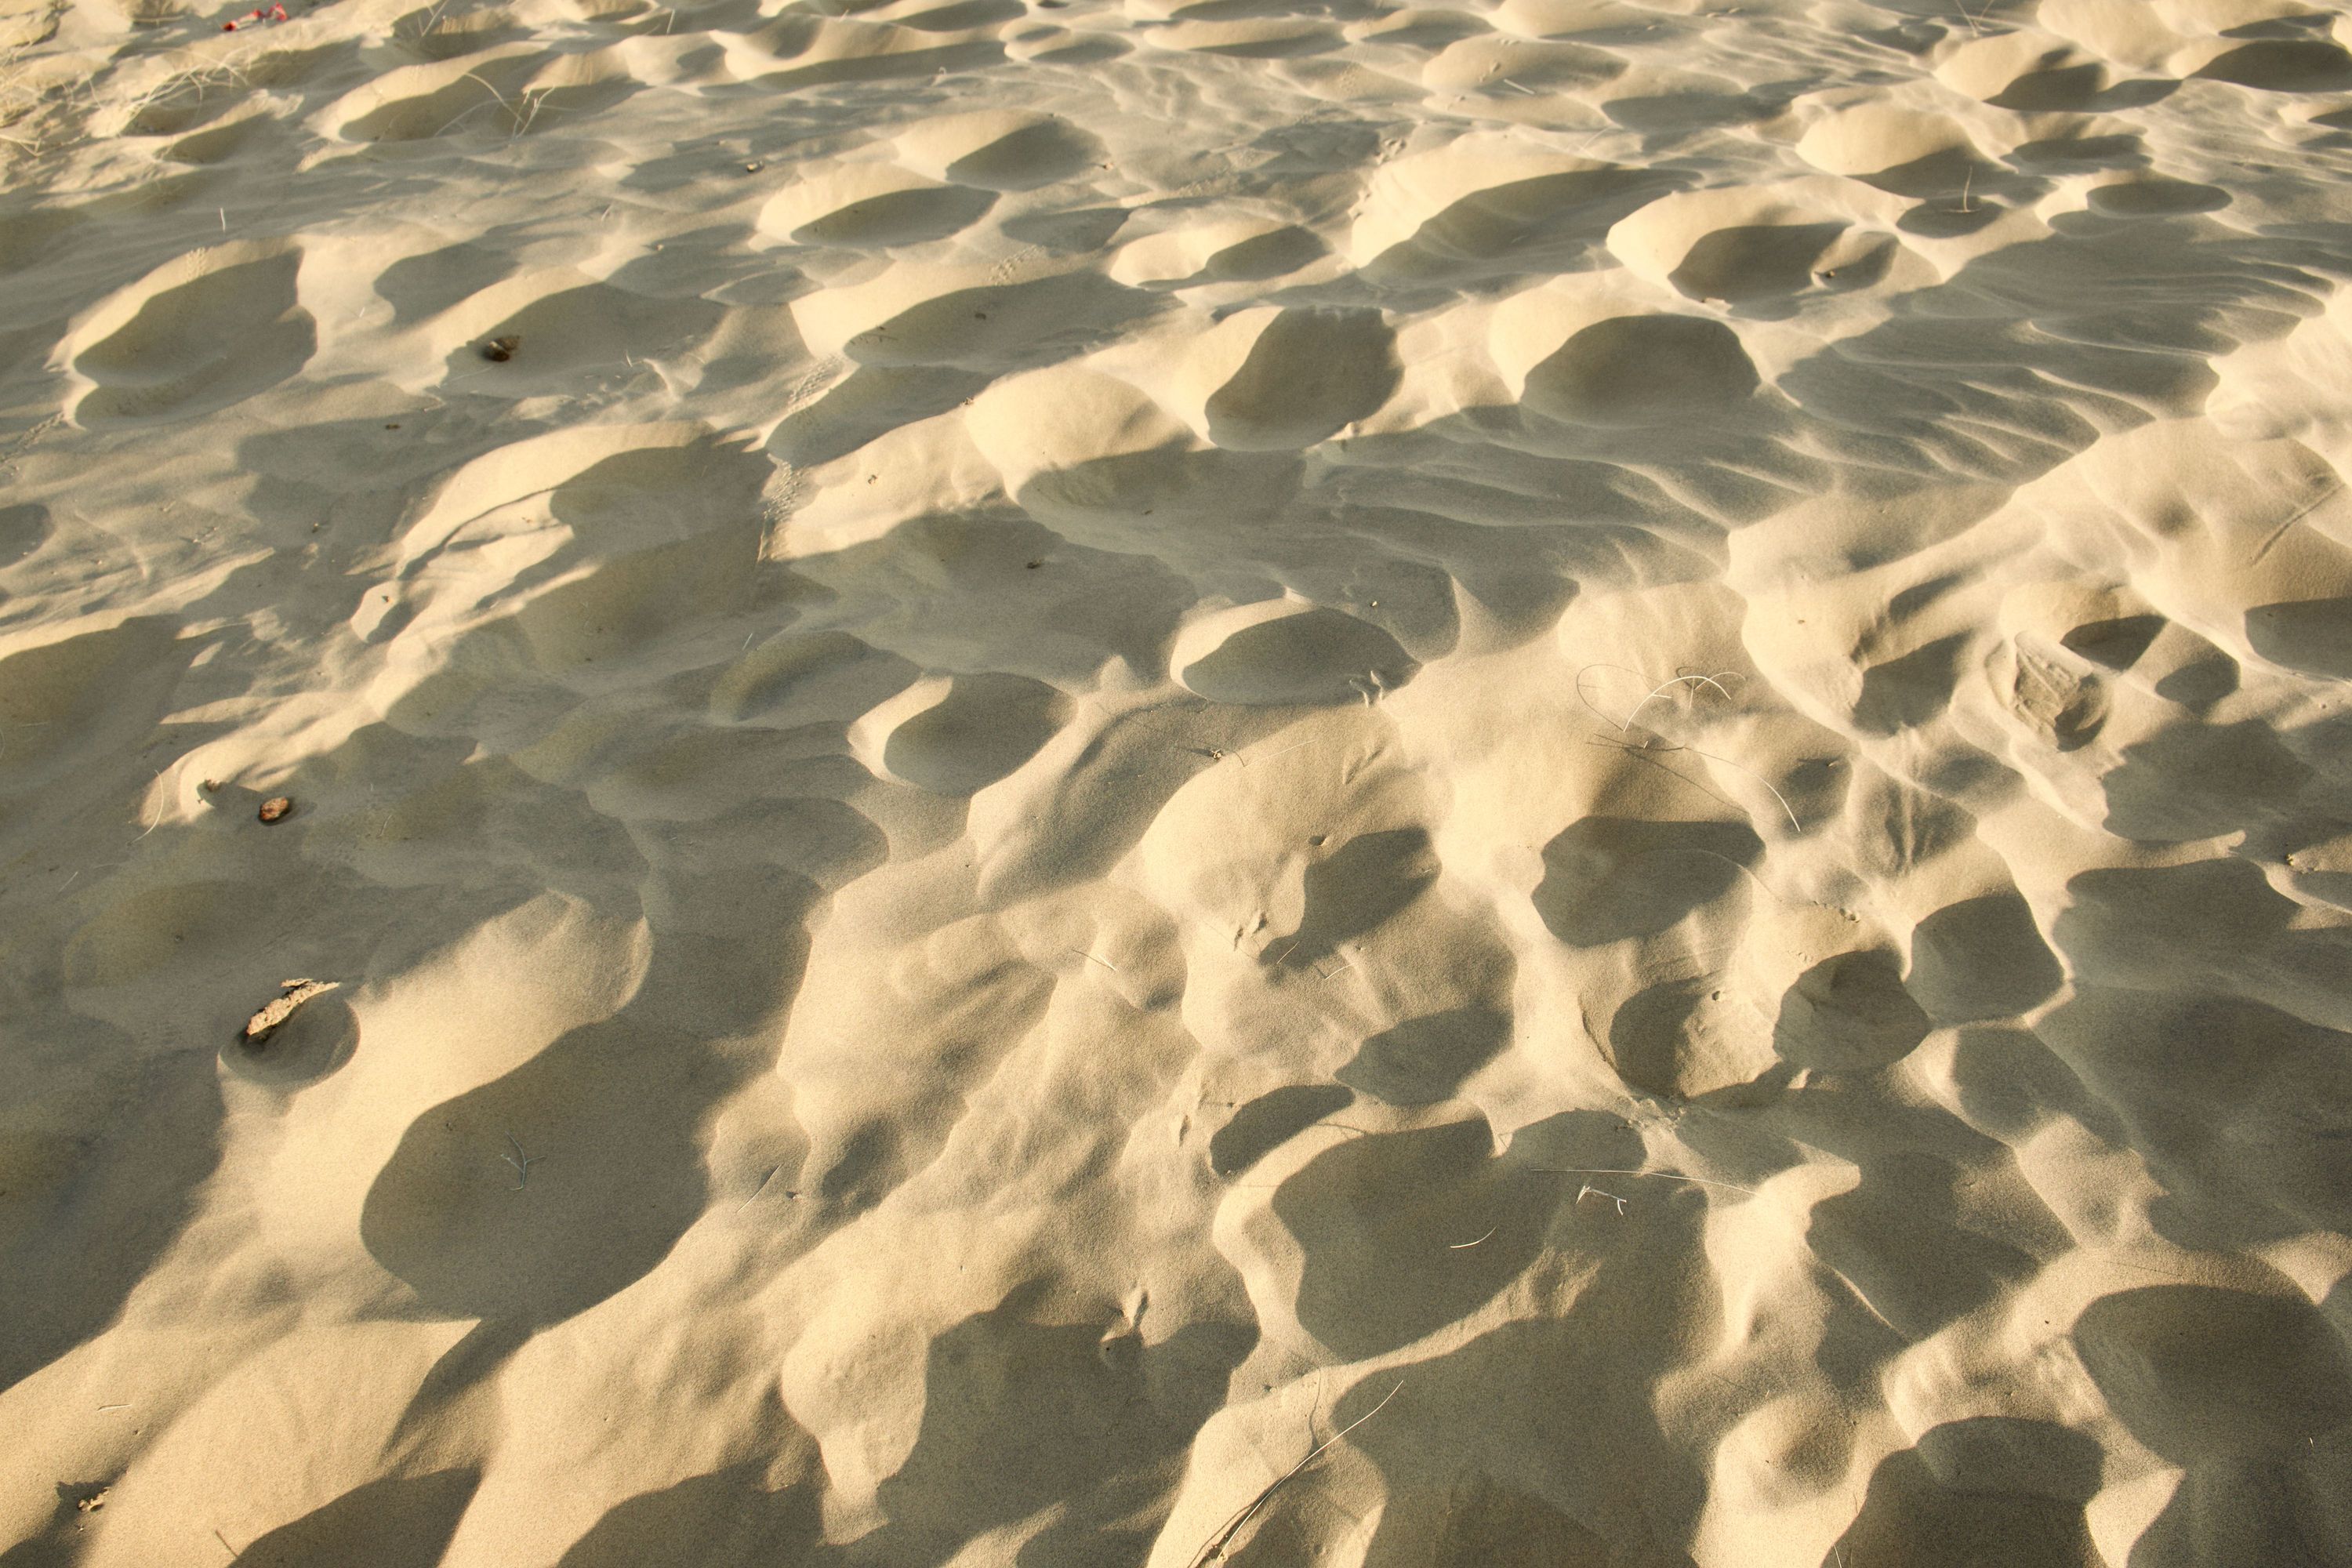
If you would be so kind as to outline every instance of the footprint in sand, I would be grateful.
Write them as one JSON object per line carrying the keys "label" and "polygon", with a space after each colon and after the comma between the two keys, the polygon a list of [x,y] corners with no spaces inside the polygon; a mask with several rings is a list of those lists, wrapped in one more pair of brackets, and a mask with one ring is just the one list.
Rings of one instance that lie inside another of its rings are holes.
{"label": "footprint in sand", "polygon": [[0,570],[35,554],[54,532],[54,524],[48,509],[36,502],[0,507]]}
{"label": "footprint in sand", "polygon": [[1700,416],[1719,418],[1748,400],[1760,384],[1758,373],[1732,328],[1721,322],[1693,316],[1659,314],[1612,318],[1582,329],[1528,374],[1524,397],[1528,406],[1575,423],[1605,426],[1680,425]]}
{"label": "footprint in sand", "polygon": [[1496,1154],[1492,1131],[1482,1115],[1428,1127],[1391,1132],[1340,1137],[1283,1181],[1272,1195],[1272,1210],[1297,1247],[1297,1319],[1318,1340],[1349,1360],[1383,1354],[1469,1315],[1495,1296],[1535,1258],[1544,1242],[1554,1203],[1575,1189]]}
{"label": "footprint in sand", "polygon": [[1377,626],[1344,613],[1292,600],[1276,600],[1236,607],[1202,617],[1178,637],[1172,658],[1177,678],[1188,689],[1213,701],[1255,706],[1367,703],[1408,681],[1420,668],[1392,636]]}
{"label": "footprint in sand", "polygon": [[303,251],[294,241],[231,242],[175,258],[106,300],[67,342],[72,370],[80,389],[69,404],[73,419],[83,426],[157,422],[187,418],[229,406],[295,375],[317,349],[315,322],[297,297]]}
{"label": "footprint in sand", "polygon": [[1068,700],[1051,686],[1019,675],[984,673],[920,680],[859,720],[849,731],[853,749],[874,771],[942,795],[969,795],[1011,774],[1045,745],[1067,717]]}
{"label": "footprint in sand", "polygon": [[2100,1490],[2100,1449],[2091,1439],[2054,1423],[2002,1416],[1980,1416],[1941,1424],[1920,1436],[1917,1447],[1890,1454],[1870,1472],[1857,1516],[1837,1541],[1831,1559],[1849,1563],[1896,1559],[1921,1568],[1959,1568],[1979,1561],[1974,1543],[1998,1540],[2008,1561],[2040,1563],[2091,1563],[2102,1561],[2087,1528],[2084,1505]]}
{"label": "footprint in sand", "polygon": [[803,178],[782,190],[761,213],[759,227],[797,244],[876,248],[922,244],[957,234],[984,217],[999,198],[993,191],[931,181],[893,164],[865,163]]}
{"label": "footprint in sand", "polygon": [[69,237],[88,221],[79,214],[70,210],[39,209],[0,217],[0,274],[11,273],[55,260],[70,244]]}
{"label": "footprint in sand", "polygon": [[2279,1453],[2352,1423],[2352,1359],[2326,1319],[2302,1299],[2207,1286],[2156,1285],[2121,1290],[2092,1300],[2073,1326],[2072,1339],[2089,1376],[2135,1436],[2171,1462],[2189,1465]]}
{"label": "footprint in sand", "polygon": [[1537,911],[1556,938],[1576,948],[1592,948],[1664,931],[1702,907],[1738,890],[1747,870],[1763,852],[1763,843],[1745,822],[1655,821],[1630,817],[1586,816],[1564,830],[1543,847],[1544,877],[1532,894]]}
{"label": "footprint in sand", "polygon": [[2352,53],[2337,43],[2315,39],[2262,39],[2243,44],[2215,58],[2194,73],[2198,78],[2278,92],[2340,92],[2352,88]]}
{"label": "footprint in sand", "polygon": [[1459,286],[1482,277],[1578,271],[1589,267],[1613,224],[1683,183],[1677,175],[1649,169],[1573,167],[1536,167],[1512,179],[1514,161],[1474,147],[1401,160],[1377,174],[1355,224],[1349,247],[1366,277],[1380,283]]}
{"label": "footprint in sand", "polygon": [[1435,1104],[1452,1096],[1466,1079],[1496,1057],[1511,1040],[1512,1018],[1509,1012],[1487,1005],[1469,1005],[1411,1019],[1366,1038],[1353,1059],[1334,1074],[1338,1080],[1393,1106]]}
{"label": "footprint in sand", "polygon": [[1027,191],[1075,176],[1107,161],[1107,150],[1095,136],[1058,117],[1008,110],[992,110],[928,121],[901,134],[897,143],[905,163],[951,183],[1002,192]]}
{"label": "footprint in sand", "polygon": [[386,265],[374,280],[375,293],[394,307],[394,325],[404,326],[437,314],[514,275],[519,266],[513,256],[474,242],[461,242],[423,253],[405,257]]}
{"label": "footprint in sand", "polygon": [[1402,378],[1393,333],[1378,311],[1370,310],[1294,309],[1276,314],[1262,329],[1239,370],[1206,400],[1205,412],[1211,438],[1221,447],[1245,450],[1296,449],[1316,444],[1376,412],[1391,397]]}
{"label": "footprint in sand", "polygon": [[[478,395],[524,396],[575,389],[584,370],[626,368],[658,357],[684,355],[709,339],[727,314],[725,307],[705,300],[664,298],[563,270],[523,277],[483,291],[436,325],[435,333],[448,343],[445,359],[448,383]],[[480,345],[505,337],[518,337],[529,347],[493,368],[486,366]]]}

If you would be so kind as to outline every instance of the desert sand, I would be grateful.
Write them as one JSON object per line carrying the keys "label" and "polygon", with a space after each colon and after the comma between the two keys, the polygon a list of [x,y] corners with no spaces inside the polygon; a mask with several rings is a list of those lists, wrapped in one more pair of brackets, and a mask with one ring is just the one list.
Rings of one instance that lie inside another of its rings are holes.
{"label": "desert sand", "polygon": [[0,96],[0,1552],[5,1568],[1819,1568],[2352,1563],[2352,29],[2345,13],[2287,0],[1506,0],[1401,9],[1351,0],[440,0],[197,10],[178,0],[7,0]]}

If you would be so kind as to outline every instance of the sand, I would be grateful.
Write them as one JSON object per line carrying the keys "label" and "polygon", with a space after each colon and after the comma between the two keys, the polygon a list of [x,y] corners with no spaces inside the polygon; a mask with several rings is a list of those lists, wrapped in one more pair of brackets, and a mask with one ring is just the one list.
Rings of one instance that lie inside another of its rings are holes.
{"label": "sand", "polygon": [[0,1565],[943,1568],[1743,1568],[2352,1563],[2352,19],[2292,0],[1473,0],[1457,9],[1257,0],[342,1],[256,21],[166,0],[8,1],[0,47]]}

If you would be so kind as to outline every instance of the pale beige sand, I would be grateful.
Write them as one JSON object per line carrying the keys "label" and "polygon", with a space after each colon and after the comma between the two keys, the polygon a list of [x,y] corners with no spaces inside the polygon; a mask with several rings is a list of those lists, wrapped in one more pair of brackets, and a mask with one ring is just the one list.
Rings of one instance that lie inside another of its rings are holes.
{"label": "pale beige sand", "polygon": [[[8,4],[0,172],[0,1565],[1134,1567],[1577,1568],[2352,1563],[2352,20],[2290,0],[1521,1],[1400,10],[1339,1],[344,2],[233,35],[173,0]],[[245,1022],[296,978],[331,983],[254,1047]]]}

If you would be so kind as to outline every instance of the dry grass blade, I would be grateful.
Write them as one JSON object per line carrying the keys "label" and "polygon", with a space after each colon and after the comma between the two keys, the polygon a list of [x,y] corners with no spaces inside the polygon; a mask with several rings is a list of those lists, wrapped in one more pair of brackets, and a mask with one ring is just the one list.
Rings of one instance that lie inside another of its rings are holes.
{"label": "dry grass blade", "polygon": [[1755,770],[1727,758],[1693,747],[1685,747],[1694,754],[1732,768],[1754,779],[1770,793],[1790,821],[1792,831],[1802,832],[1801,825],[1792,808],[1779,790],[1767,779]]}
{"label": "dry grass blade", "polygon": [[1718,1188],[1738,1192],[1750,1195],[1757,1195],[1757,1189],[1734,1184],[1693,1177],[1679,1173],[1623,1168],[1574,1168],[1528,1167],[1538,1173],[1618,1175],[1675,1181],[1700,1186]]}
{"label": "dry grass blade", "polygon": [[1205,1568],[1206,1564],[1222,1561],[1234,1536],[1262,1509],[1280,1489],[1305,1470],[1321,1455],[1374,1416],[1402,1390],[1402,1381],[1373,1408],[1312,1449],[1287,1471],[1267,1485],[1188,1561],[1188,1568]]}
{"label": "dry grass blade", "polygon": [[2343,484],[2339,478],[2328,483],[2305,504],[2289,516],[2268,535],[2251,558],[2250,564],[2259,563],[2295,523],[2341,491]]}
{"label": "dry grass blade", "polygon": [[1730,691],[1721,684],[1720,676],[1737,674],[1732,671],[1723,671],[1714,675],[1680,676],[1666,680],[1652,689],[1618,726],[1622,732],[1630,731],[1642,711],[1661,695],[1678,686],[1687,684],[1702,684],[1712,687],[1727,701],[1733,700]]}
{"label": "dry grass blade", "polygon": [[1733,768],[1754,779],[1770,793],[1788,818],[1793,831],[1802,832],[1801,825],[1783,795],[1756,770],[1712,752],[1682,744],[1652,745],[1648,742],[1630,743],[1597,736],[1589,738],[1590,742],[1609,746],[1673,774],[1733,809],[1745,810],[1734,802],[1657,761],[1656,753],[1685,752]]}
{"label": "dry grass blade", "polygon": [[1595,669],[1611,669],[1632,675],[1637,679],[1647,679],[1639,672],[1624,666],[1607,663],[1595,663],[1584,666],[1579,669],[1572,686],[1580,701],[1596,717],[1622,731],[1625,727],[1596,706],[1586,693],[1584,683],[1585,677]]}
{"label": "dry grass blade", "polygon": [[478,71],[467,71],[460,79],[471,79],[482,86],[491,94],[491,99],[462,112],[444,125],[436,134],[444,134],[494,104],[507,115],[509,138],[518,138],[529,130],[536,118],[541,100],[548,89],[525,89],[517,94],[527,107],[527,112],[518,110],[513,102],[491,82]]}

